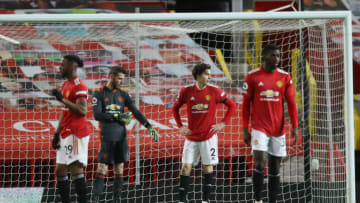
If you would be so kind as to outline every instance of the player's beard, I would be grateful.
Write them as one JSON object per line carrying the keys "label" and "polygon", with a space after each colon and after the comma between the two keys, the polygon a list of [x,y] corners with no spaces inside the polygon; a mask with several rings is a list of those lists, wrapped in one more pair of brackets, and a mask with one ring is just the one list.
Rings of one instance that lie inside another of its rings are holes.
{"label": "player's beard", "polygon": [[67,79],[66,74],[67,73],[65,73],[61,71],[60,70],[60,75],[62,79]]}
{"label": "player's beard", "polygon": [[112,81],[111,84],[112,88],[115,89],[120,89],[121,88],[121,84],[119,84],[114,81]]}
{"label": "player's beard", "polygon": [[273,71],[276,69],[276,64],[273,64],[269,65],[270,70]]}

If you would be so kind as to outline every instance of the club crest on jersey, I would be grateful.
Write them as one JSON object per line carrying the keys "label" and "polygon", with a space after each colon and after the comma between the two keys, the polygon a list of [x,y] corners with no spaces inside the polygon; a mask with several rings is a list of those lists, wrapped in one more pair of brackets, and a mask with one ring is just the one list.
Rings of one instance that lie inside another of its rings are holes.
{"label": "club crest on jersey", "polygon": [[196,99],[192,96],[190,99],[190,101],[194,101]]}
{"label": "club crest on jersey", "polygon": [[277,91],[269,90],[265,90],[267,91],[262,91],[260,94],[260,96],[271,97],[279,96],[279,92]]}
{"label": "club crest on jersey", "polygon": [[208,104],[195,104],[197,105],[193,105],[192,108],[193,109],[200,110],[207,109],[208,108]]}
{"label": "club crest on jersey", "polygon": [[207,101],[210,101],[211,97],[210,95],[206,95],[205,98]]}
{"label": "club crest on jersey", "polygon": [[277,87],[281,88],[283,86],[283,82],[281,81],[277,81],[276,83]]}
{"label": "club crest on jersey", "polygon": [[123,100],[123,99],[120,95],[118,98],[119,103],[120,102],[124,101]]}
{"label": "club crest on jersey", "polygon": [[70,92],[68,89],[65,94],[65,97],[68,98],[69,98]]}
{"label": "club crest on jersey", "polygon": [[264,86],[263,82],[260,81],[258,84],[258,86]]}
{"label": "club crest on jersey", "polygon": [[108,100],[110,99],[106,97],[104,100],[106,102],[110,101]]}

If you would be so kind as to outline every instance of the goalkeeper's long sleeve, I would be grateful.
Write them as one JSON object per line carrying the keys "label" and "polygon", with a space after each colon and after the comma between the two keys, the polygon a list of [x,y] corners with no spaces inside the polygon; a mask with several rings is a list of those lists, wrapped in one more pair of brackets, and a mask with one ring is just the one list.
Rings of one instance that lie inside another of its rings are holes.
{"label": "goalkeeper's long sleeve", "polygon": [[145,126],[146,123],[150,123],[149,122],[146,118],[139,110],[135,105],[132,100],[130,96],[127,93],[127,98],[125,98],[125,104],[129,110],[133,113],[134,117],[143,125]]}

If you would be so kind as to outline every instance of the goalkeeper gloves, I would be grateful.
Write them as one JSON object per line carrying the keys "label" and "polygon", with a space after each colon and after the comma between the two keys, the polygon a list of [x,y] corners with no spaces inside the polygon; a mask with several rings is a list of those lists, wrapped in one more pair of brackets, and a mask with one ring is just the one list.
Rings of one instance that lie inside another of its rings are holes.
{"label": "goalkeeper gloves", "polygon": [[127,112],[123,113],[117,113],[113,114],[113,119],[116,121],[118,121],[123,124],[129,124],[131,122],[132,118],[132,113],[130,112]]}
{"label": "goalkeeper gloves", "polygon": [[55,133],[52,141],[52,148],[56,150],[60,148],[60,143],[59,145],[60,138],[60,134],[59,133]]}
{"label": "goalkeeper gloves", "polygon": [[58,101],[62,101],[63,97],[62,93],[56,89],[53,89],[52,91],[52,95],[55,96]]}
{"label": "goalkeeper gloves", "polygon": [[145,123],[144,127],[145,126],[147,128],[150,135],[151,136],[152,136],[154,141],[157,142],[158,142],[159,136],[158,132],[154,129],[150,123]]}

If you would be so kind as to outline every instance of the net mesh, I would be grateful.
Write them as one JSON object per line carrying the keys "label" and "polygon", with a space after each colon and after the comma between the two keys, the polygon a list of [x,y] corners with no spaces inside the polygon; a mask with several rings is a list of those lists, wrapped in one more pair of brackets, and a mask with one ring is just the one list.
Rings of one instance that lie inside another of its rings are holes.
{"label": "net mesh", "polygon": [[[89,196],[93,202],[93,179],[96,171],[97,155],[100,146],[99,128],[91,113],[91,94],[106,83],[109,68],[115,65],[122,66],[130,73],[122,87],[140,101],[139,108],[161,135],[159,143],[153,142],[144,127],[136,130],[135,119],[127,126],[130,161],[125,164],[124,176],[125,182],[122,192],[122,202],[175,202],[178,198],[177,193],[184,137],[180,135],[170,110],[181,87],[193,83],[191,71],[195,63],[204,62],[211,65],[212,77],[211,82],[221,87],[238,106],[232,120],[219,135],[219,147],[220,163],[215,168],[216,202],[249,202],[252,198],[251,176],[254,165],[250,149],[242,140],[241,120],[242,86],[246,72],[261,65],[261,47],[266,44],[277,44],[281,49],[281,67],[292,75],[297,94],[296,99],[298,105],[301,136],[295,145],[287,135],[287,157],[282,161],[281,176],[282,193],[279,198],[279,202],[346,202],[345,145],[346,136],[344,126],[344,67],[343,22],[338,20],[225,20],[219,21],[135,22],[41,23],[3,23],[0,27],[0,48],[1,64],[0,81],[1,109],[0,134],[2,142],[0,149],[0,188],[44,188],[41,199],[44,202],[60,201],[55,189],[55,151],[51,149],[51,141],[61,110],[61,104],[49,95],[52,88],[60,88],[63,81],[59,74],[59,65],[63,55],[76,54],[84,60],[84,67],[78,69],[78,74],[86,83],[90,93],[87,116],[91,129],[88,164],[86,172]],[[201,201],[201,165],[193,168],[189,200]],[[110,166],[106,181],[106,200],[112,200],[113,171]],[[219,121],[225,115],[226,107],[218,106],[217,117]],[[138,158],[136,151],[136,135],[140,137]],[[289,120],[287,116],[286,131],[289,136]],[[181,113],[186,123],[184,106]],[[139,68],[139,80],[134,76]],[[9,193],[0,191],[1,196]],[[266,167],[265,178],[268,173]]]}

